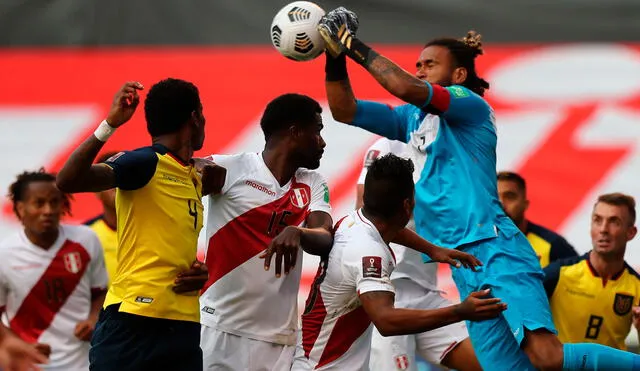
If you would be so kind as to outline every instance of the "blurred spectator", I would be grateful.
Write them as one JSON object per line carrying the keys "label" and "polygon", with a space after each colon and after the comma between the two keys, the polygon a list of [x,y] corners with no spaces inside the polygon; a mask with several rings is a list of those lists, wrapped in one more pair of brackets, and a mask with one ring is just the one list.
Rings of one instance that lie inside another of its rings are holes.
{"label": "blurred spectator", "polygon": [[635,237],[637,230],[635,226],[635,200],[630,196],[618,193],[600,195],[594,206],[591,219],[591,230],[592,250],[581,257],[568,258],[551,264],[545,268],[545,289],[549,298],[554,322],[559,333],[559,338],[563,343],[592,342],[626,350],[625,341],[633,324],[637,331],[640,327],[640,308],[636,306],[640,297],[640,276],[623,260],[627,243]]}
{"label": "blurred spectator", "polygon": [[529,204],[526,194],[526,183],[523,177],[516,173],[504,171],[498,173],[497,178],[498,195],[505,211],[518,227],[527,237],[540,261],[541,267],[546,267],[550,263],[563,258],[574,257],[578,255],[573,247],[561,236],[553,231],[532,222],[527,219],[525,214]]}
{"label": "blurred spectator", "polygon": [[107,280],[101,247],[95,233],[85,226],[60,225],[62,214],[68,213],[70,209],[69,197],[56,187],[55,176],[41,170],[37,172],[25,172],[19,175],[8,191],[14,210],[23,227],[3,240],[0,245],[0,313],[5,312],[7,326],[24,341],[35,344],[40,353],[50,356],[47,370],[54,371],[88,370],[90,341],[105,297]]}
{"label": "blurred spectator", "polygon": [[[96,193],[97,198],[99,199],[102,205],[102,213],[99,215],[83,223],[90,227],[97,235],[101,243],[104,253],[106,268],[110,282],[115,273],[117,266],[116,250],[117,248],[117,220],[115,206],[116,189],[114,188],[108,190]],[[101,163],[106,161],[117,153],[115,152],[107,152],[100,156],[96,162]]]}

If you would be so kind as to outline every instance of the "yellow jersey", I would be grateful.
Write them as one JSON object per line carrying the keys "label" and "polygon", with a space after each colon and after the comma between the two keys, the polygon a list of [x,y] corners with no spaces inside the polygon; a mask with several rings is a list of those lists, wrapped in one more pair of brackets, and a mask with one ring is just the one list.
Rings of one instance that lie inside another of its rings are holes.
{"label": "yellow jersey", "polygon": [[630,267],[626,263],[623,270],[607,281],[598,276],[589,261],[589,253],[582,256],[558,261],[545,268],[545,289],[549,298],[552,315],[561,342],[572,343],[588,342],[597,343],[620,349],[626,350],[625,341],[632,327],[632,307],[638,305],[640,300],[640,276]]}
{"label": "yellow jersey", "polygon": [[527,226],[524,234],[525,234],[539,259],[542,268],[557,260],[578,256],[578,255],[574,248],[560,235],[540,225],[527,221]]}
{"label": "yellow jersey", "polygon": [[86,225],[90,227],[96,234],[102,246],[106,268],[110,283],[115,274],[117,263],[116,251],[117,249],[117,234],[116,230],[111,228],[104,220],[102,214],[84,223]]}
{"label": "yellow jersey", "polygon": [[174,282],[180,272],[188,269],[196,258],[198,236],[203,224],[203,205],[201,201],[202,182],[192,163],[183,163],[165,147],[159,144],[131,151],[121,152],[104,162],[114,170],[116,179],[117,249],[117,267],[106,297],[104,305],[120,304],[120,311],[143,316],[176,320],[199,322],[199,299],[197,290],[187,295],[173,293]]}

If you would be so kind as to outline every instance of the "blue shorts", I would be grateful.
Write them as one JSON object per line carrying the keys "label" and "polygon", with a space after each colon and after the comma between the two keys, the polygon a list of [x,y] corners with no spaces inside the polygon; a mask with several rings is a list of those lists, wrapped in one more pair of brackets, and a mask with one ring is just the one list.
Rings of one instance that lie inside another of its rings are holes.
{"label": "blue shorts", "polygon": [[89,358],[91,371],[147,371],[170,370],[203,371],[203,359],[200,344],[200,323],[147,317],[132,314],[119,311],[119,304],[113,304],[102,310],[92,338]]}
{"label": "blue shorts", "polygon": [[557,333],[554,326],[547,296],[543,286],[543,273],[539,261],[526,237],[520,231],[510,236],[500,232],[496,238],[479,241],[458,248],[478,258],[484,264],[475,272],[465,268],[452,268],[452,276],[463,301],[471,292],[491,288],[491,296],[499,298],[507,304],[507,310],[500,316],[491,320],[475,322],[467,321],[471,341],[480,363],[485,370],[535,370],[520,345],[524,339],[525,330],[545,329],[553,333]]}

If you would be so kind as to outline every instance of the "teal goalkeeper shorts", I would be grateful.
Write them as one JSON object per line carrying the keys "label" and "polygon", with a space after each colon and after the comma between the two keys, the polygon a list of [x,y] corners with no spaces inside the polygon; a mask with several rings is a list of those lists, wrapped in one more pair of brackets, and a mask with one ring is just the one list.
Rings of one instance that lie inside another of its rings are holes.
{"label": "teal goalkeeper shorts", "polygon": [[491,296],[499,298],[507,305],[507,310],[495,319],[477,322],[467,321],[471,341],[481,366],[486,370],[535,370],[521,347],[526,330],[534,330],[545,329],[557,335],[554,325],[547,296],[543,286],[544,275],[534,251],[527,239],[521,232],[513,233],[509,236],[499,231],[497,237],[461,246],[459,249],[477,257],[484,264],[475,272],[465,268],[452,268],[452,276],[463,301],[471,292],[490,288]]}

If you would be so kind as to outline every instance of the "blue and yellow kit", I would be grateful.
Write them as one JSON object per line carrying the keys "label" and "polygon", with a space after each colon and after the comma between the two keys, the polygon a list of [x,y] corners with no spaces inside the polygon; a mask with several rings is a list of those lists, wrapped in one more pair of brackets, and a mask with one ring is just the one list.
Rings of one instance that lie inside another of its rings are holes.
{"label": "blue and yellow kit", "polygon": [[182,271],[187,270],[196,259],[198,236],[203,224],[202,183],[192,163],[184,163],[164,146],[157,145],[119,153],[104,163],[115,171],[116,181],[117,236],[118,240],[117,257],[118,264],[105,300],[104,307],[114,304],[120,304],[120,311],[143,316],[176,320],[199,322],[199,300],[197,291],[191,295],[177,294],[172,291],[176,277]]}
{"label": "blue and yellow kit", "polygon": [[632,327],[632,307],[640,304],[640,275],[625,263],[624,269],[609,280],[605,280],[599,276],[589,261],[589,253],[578,257],[566,259],[555,262],[544,269],[545,275],[544,285],[547,293],[554,322],[561,342],[571,343],[592,342],[626,350],[625,341]]}
{"label": "blue and yellow kit", "polygon": [[90,227],[95,232],[98,237],[103,249],[106,268],[110,282],[115,275],[117,264],[117,259],[116,255],[117,247],[117,234],[116,230],[110,227],[104,220],[102,215],[100,215],[83,223]]}
{"label": "blue and yellow kit", "polygon": [[527,221],[527,226],[525,234],[539,259],[542,268],[557,260],[579,256],[575,250],[563,237],[549,229],[534,223]]}

